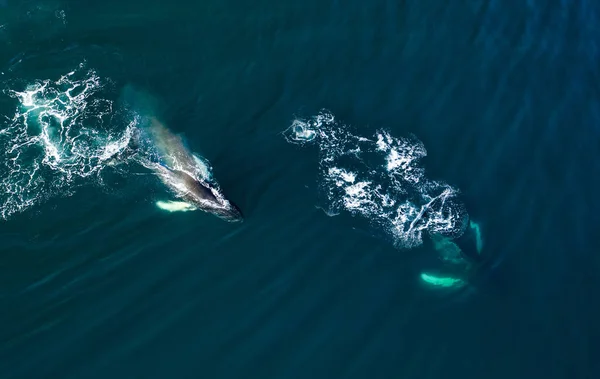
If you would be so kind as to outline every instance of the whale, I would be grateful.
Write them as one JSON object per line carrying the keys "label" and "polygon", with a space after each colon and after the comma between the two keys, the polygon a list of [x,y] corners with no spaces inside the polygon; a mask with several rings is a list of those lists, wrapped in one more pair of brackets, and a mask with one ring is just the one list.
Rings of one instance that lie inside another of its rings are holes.
{"label": "whale", "polygon": [[144,146],[144,154],[141,154],[141,164],[155,173],[165,186],[171,190],[176,197],[199,210],[207,212],[229,222],[242,222],[244,218],[242,213],[238,206],[225,197],[217,181],[213,179],[210,167],[208,163],[193,153],[186,145],[182,137],[173,133],[155,117],[150,117],[147,124],[140,128],[135,145]]}
{"label": "whale", "polygon": [[194,177],[187,172],[175,169],[171,169],[161,165],[157,167],[157,174],[161,179],[164,184],[172,189],[177,197],[198,209],[215,215],[220,218],[230,222],[243,222],[243,216],[239,207],[225,197],[218,188],[204,181]]}

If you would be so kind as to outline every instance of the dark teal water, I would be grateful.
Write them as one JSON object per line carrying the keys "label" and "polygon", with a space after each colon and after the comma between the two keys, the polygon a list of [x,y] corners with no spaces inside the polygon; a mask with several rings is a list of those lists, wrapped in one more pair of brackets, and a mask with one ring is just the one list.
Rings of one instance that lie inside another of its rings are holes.
{"label": "dark teal water", "polygon": [[[599,28],[600,4],[590,1],[315,1],[292,2],[258,1],[0,1],[0,59],[3,210],[20,208],[0,222],[0,377],[9,378],[596,378],[600,372],[599,246],[597,242],[600,102]],[[445,266],[430,242],[411,249],[397,249],[387,233],[346,212],[330,218],[320,209],[318,148],[289,144],[281,133],[298,117],[309,118],[325,107],[342,123],[354,126],[354,134],[369,137],[380,127],[399,138],[414,134],[428,150],[422,164],[429,178],[457,187],[472,220],[479,222],[484,240],[481,261],[456,274],[468,284],[454,291],[425,286],[418,276],[425,270],[443,270]],[[131,165],[120,171],[86,156],[53,165],[40,140],[18,139],[19,132],[38,136],[40,120],[25,120],[16,92],[47,79],[53,89],[62,75],[76,71],[70,84],[89,79],[91,69],[103,84],[91,96],[65,103],[81,110],[71,115],[81,142],[96,135],[121,135],[131,120],[118,103],[124,86],[134,85],[156,96],[164,122],[176,133],[184,133],[191,149],[208,159],[223,190],[242,210],[246,218],[243,224],[231,224],[202,212],[166,213],[153,203],[170,195],[153,175]]]}

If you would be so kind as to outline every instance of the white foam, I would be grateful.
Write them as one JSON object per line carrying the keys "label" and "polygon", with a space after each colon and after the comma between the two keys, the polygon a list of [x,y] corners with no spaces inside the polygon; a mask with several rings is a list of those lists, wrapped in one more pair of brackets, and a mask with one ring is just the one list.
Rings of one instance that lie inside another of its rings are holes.
{"label": "white foam", "polygon": [[285,137],[289,142],[302,144],[314,140],[317,136],[316,132],[311,127],[309,124],[299,120],[294,120],[290,128],[292,132],[284,134]]}
{"label": "white foam", "polygon": [[127,147],[135,124],[130,124],[124,131],[116,132],[115,127],[106,121],[115,117],[112,102],[97,96],[106,83],[92,70],[87,70],[83,62],[76,70],[71,71],[55,80],[47,79],[33,82],[22,89],[7,88],[3,91],[18,102],[13,116],[0,126],[0,150],[3,154],[0,160],[0,215],[4,218],[28,208],[53,195],[69,195],[80,179],[96,176],[108,165],[109,161]]}
{"label": "white foam", "polygon": [[[444,183],[432,181],[426,177],[419,160],[428,154],[423,144],[416,138],[402,138],[394,137],[384,130],[377,131],[372,138],[353,134],[349,127],[335,122],[335,117],[326,110],[307,120],[296,119],[283,133],[288,142],[303,145],[311,142],[319,146],[320,160],[320,189],[327,203],[320,205],[329,216],[344,211],[367,218],[375,227],[382,228],[390,234],[398,247],[410,248],[423,244],[423,232],[456,236],[463,232],[466,213],[461,203],[456,200],[458,190]],[[314,136],[307,140],[306,135]]]}
{"label": "white foam", "polygon": [[339,178],[336,181],[336,185],[341,187],[347,183],[354,183],[356,179],[356,175],[352,172],[347,171],[343,169],[340,169],[336,167],[332,167],[327,170],[329,171],[328,172],[330,177],[335,177]]}
{"label": "white foam", "polygon": [[212,169],[209,163],[204,159],[200,157],[195,154],[192,154],[193,157],[196,164],[195,169],[196,167],[196,172],[200,177],[201,178],[205,180],[211,180],[212,178]]}

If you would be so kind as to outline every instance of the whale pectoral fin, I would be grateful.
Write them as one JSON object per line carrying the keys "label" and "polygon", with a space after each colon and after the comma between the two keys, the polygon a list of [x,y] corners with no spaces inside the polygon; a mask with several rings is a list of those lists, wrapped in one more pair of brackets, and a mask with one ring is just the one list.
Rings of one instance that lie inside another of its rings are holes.
{"label": "whale pectoral fin", "polygon": [[181,201],[160,201],[160,200],[156,202],[156,206],[161,209],[170,212],[175,212],[179,211],[181,212],[197,210],[195,206],[189,203]]}

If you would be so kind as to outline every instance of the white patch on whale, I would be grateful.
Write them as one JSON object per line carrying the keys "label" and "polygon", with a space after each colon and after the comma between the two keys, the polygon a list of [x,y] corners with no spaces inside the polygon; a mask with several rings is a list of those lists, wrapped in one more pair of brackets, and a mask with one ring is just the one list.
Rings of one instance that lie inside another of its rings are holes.
{"label": "white patch on whale", "polygon": [[165,211],[172,212],[180,212],[193,211],[198,209],[194,206],[186,202],[178,201],[157,201],[156,204],[157,207]]}

